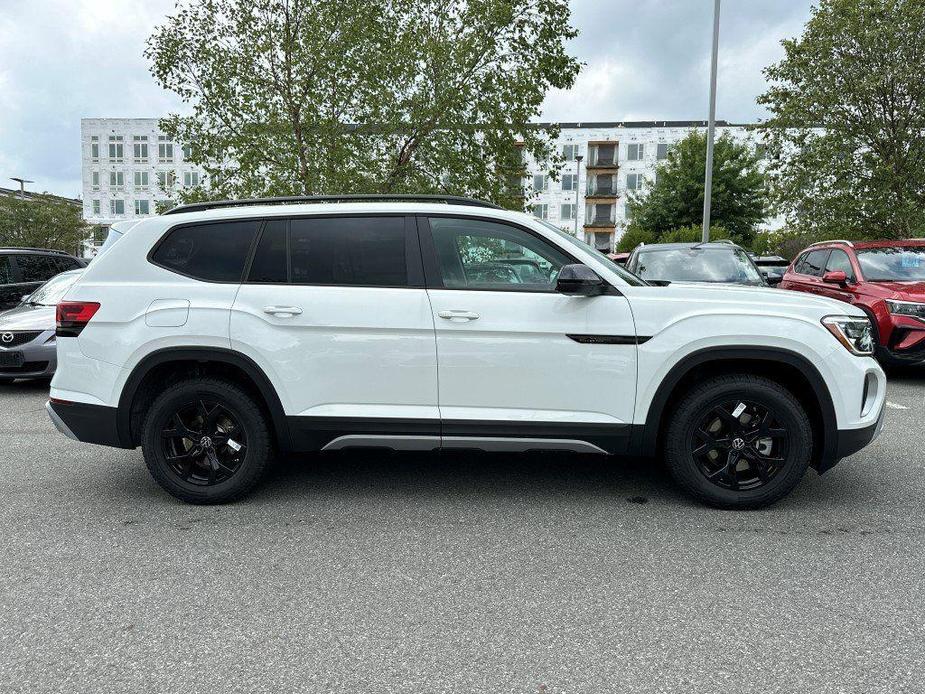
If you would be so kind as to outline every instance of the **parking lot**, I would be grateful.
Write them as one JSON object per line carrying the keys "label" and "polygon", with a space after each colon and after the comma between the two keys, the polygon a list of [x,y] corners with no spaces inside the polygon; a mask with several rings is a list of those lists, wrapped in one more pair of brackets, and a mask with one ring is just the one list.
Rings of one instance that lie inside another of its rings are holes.
{"label": "parking lot", "polygon": [[139,453],[78,444],[56,433],[43,410],[47,385],[19,383],[0,389],[0,691],[7,692],[283,692],[541,692],[732,691],[921,692],[925,663],[925,375],[891,378],[885,428],[878,441],[821,478],[811,471],[797,491],[773,508],[757,512],[721,512],[696,505],[674,489],[664,472],[650,465],[580,457],[371,454],[309,458],[281,465],[254,497],[226,507],[191,507],[173,500],[150,479]]}

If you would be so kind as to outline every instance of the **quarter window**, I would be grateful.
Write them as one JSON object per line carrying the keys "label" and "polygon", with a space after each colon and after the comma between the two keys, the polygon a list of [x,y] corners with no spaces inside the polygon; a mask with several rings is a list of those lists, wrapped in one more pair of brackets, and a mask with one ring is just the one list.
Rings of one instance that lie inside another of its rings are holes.
{"label": "quarter window", "polygon": [[185,226],[172,230],[156,249],[152,257],[153,262],[167,269],[202,280],[218,282],[240,282],[246,259],[259,225],[259,221],[242,221]]}
{"label": "quarter window", "polygon": [[367,286],[408,286],[405,222],[404,217],[329,217],[291,219],[289,245],[291,282],[300,284]]}
{"label": "quarter window", "polygon": [[521,229],[507,225],[483,220],[444,218],[429,219],[444,286],[448,288],[469,289],[485,289],[507,291],[553,291],[560,269],[571,261],[566,255],[544,241]]}
{"label": "quarter window", "polygon": [[258,283],[288,283],[288,261],[287,257],[288,231],[289,224],[288,220],[273,220],[266,223],[255,253],[248,276],[248,281]]}

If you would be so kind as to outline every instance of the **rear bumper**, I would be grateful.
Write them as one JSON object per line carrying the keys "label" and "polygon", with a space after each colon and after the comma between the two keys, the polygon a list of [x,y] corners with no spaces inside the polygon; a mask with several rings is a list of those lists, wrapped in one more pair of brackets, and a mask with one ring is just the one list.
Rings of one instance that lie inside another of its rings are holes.
{"label": "rear bumper", "polygon": [[117,408],[76,402],[59,401],[46,402],[46,408],[53,423],[60,432],[71,438],[82,442],[121,448],[135,448],[120,439],[117,424]]}

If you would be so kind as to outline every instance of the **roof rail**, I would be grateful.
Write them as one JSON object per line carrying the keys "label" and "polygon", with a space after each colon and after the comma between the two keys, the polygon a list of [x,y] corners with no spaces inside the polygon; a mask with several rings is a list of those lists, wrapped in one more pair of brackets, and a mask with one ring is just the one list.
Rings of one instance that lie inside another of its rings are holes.
{"label": "roof rail", "polygon": [[810,247],[819,245],[823,245],[835,243],[840,243],[845,244],[851,247],[854,245],[850,240],[838,239],[832,239],[830,240],[821,241],[810,244]]}
{"label": "roof rail", "polygon": [[735,242],[730,239],[717,239],[712,241],[714,243],[722,243],[730,245],[737,245]]}
{"label": "roof rail", "polygon": [[50,253],[64,255],[70,255],[68,252],[57,249],[40,248],[32,247],[0,247],[0,250],[7,251],[24,251]]}
{"label": "roof rail", "polygon": [[354,194],[346,195],[291,196],[233,200],[212,201],[180,205],[162,213],[166,215],[222,208],[282,204],[348,202],[427,202],[502,209],[499,205],[473,198],[459,196],[398,194]]}

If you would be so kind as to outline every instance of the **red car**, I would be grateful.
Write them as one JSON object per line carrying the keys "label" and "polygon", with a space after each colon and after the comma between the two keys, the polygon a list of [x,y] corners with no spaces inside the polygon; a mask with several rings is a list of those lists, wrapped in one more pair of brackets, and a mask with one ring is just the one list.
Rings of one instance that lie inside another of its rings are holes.
{"label": "red car", "polygon": [[815,243],[798,255],[788,268],[780,285],[784,289],[803,291],[844,301],[860,308],[868,314],[874,324],[878,359],[887,364],[925,364],[925,240],[851,242],[842,240]]}

